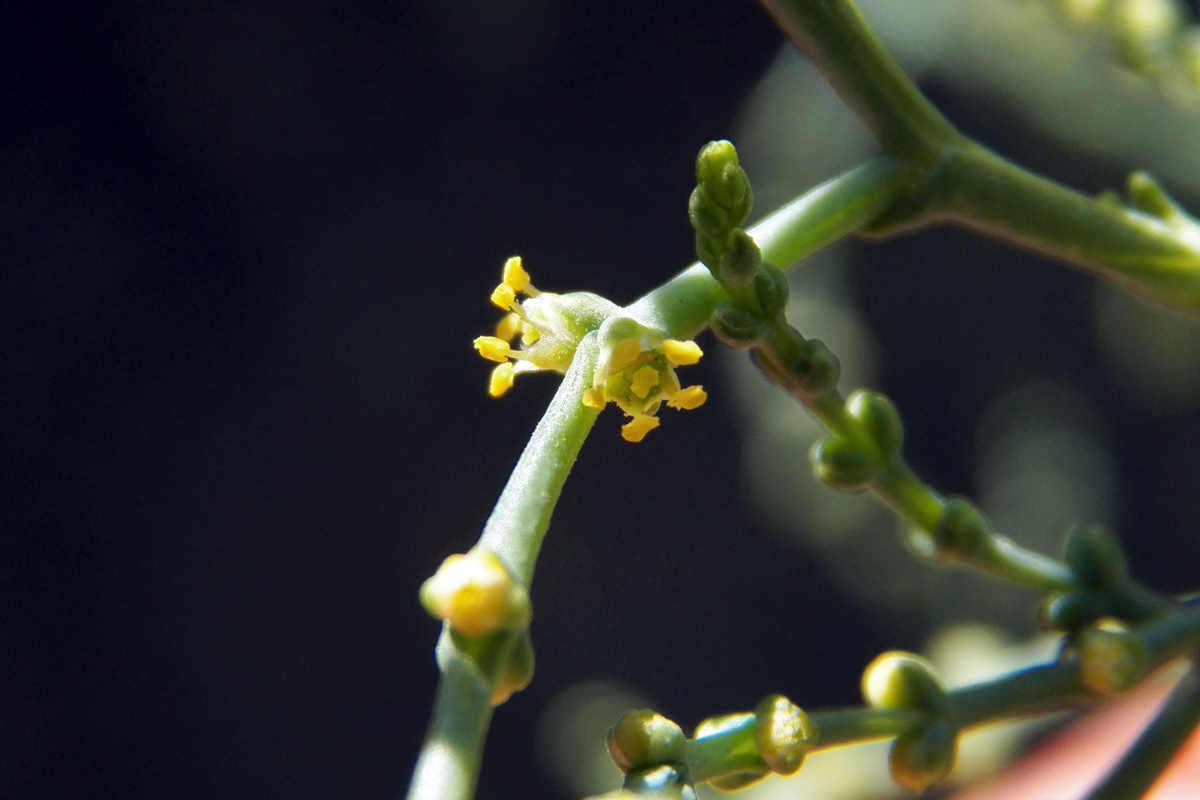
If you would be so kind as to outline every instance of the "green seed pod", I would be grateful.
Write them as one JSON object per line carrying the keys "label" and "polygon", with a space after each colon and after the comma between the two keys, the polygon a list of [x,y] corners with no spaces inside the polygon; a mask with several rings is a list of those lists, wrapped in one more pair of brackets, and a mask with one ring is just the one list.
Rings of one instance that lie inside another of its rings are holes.
{"label": "green seed pod", "polygon": [[874,708],[905,709],[919,711],[935,717],[950,717],[951,707],[946,688],[936,674],[932,665],[925,659],[917,655],[900,651],[889,651],[875,658],[863,673],[861,685],[864,700]]}
{"label": "green seed pod", "polygon": [[940,719],[923,728],[904,734],[896,739],[889,754],[889,767],[893,781],[902,788],[918,793],[944,779],[954,767],[957,755],[957,729],[948,719]]}
{"label": "green seed pod", "polygon": [[1137,685],[1146,674],[1149,666],[1149,657],[1140,639],[1115,620],[1102,620],[1094,626],[1086,628],[1079,633],[1075,644],[1079,655],[1081,681],[1091,690],[1104,695],[1113,695],[1122,693]]}
{"label": "green seed pod", "polygon": [[840,376],[840,363],[836,355],[820,340],[811,339],[804,342],[804,351],[793,364],[793,370],[799,379],[803,389],[814,395],[820,395],[835,387]]}
{"label": "green seed pod", "polygon": [[781,775],[791,775],[800,769],[805,757],[817,740],[817,731],[807,714],[784,696],[776,694],[769,696],[759,703],[755,710],[755,744],[761,757],[772,771]]}
{"label": "green seed pod", "polygon": [[1108,589],[1124,583],[1127,578],[1127,565],[1120,545],[1110,532],[1099,526],[1074,525],[1068,530],[1064,544],[1064,559],[1084,585],[1094,589]]}
{"label": "green seed pod", "polygon": [[946,502],[939,520],[933,534],[938,553],[938,558],[944,561],[972,561],[984,556],[993,546],[993,539],[986,522],[980,513],[969,501],[962,498],[952,498]]}
{"label": "green seed pod", "polygon": [[790,288],[785,274],[777,267],[768,263],[762,263],[759,271],[754,277],[753,283],[756,298],[765,318],[772,319],[779,315],[785,310],[789,296]]}
{"label": "green seed pod", "polygon": [[491,700],[492,706],[497,706],[507,701],[512,694],[527,687],[532,680],[535,666],[535,657],[530,634],[527,628],[521,635],[505,668],[501,673],[493,690]]}
{"label": "green seed pod", "polygon": [[819,441],[814,446],[810,455],[813,464],[814,474],[823,482],[832,488],[849,492],[862,490],[873,480],[881,464],[871,454],[865,453],[844,440],[834,437],[830,437]]}
{"label": "green seed pod", "polygon": [[1181,212],[1177,204],[1152,176],[1142,171],[1135,171],[1128,177],[1127,188],[1130,204],[1133,208],[1160,219],[1169,220],[1179,216]]}
{"label": "green seed pod", "polygon": [[607,745],[611,758],[623,772],[665,764],[683,764],[686,756],[686,739],[682,730],[677,724],[649,709],[628,711],[608,733]]}
{"label": "green seed pod", "polygon": [[710,325],[715,335],[726,345],[741,349],[752,347],[762,341],[766,333],[767,323],[760,318],[728,303],[718,303],[710,319]]}
{"label": "green seed pod", "polygon": [[1099,612],[1099,599],[1091,590],[1069,590],[1049,594],[1040,606],[1037,616],[1039,624],[1050,630],[1061,631],[1074,631],[1094,620]]}
{"label": "green seed pod", "polygon": [[704,186],[697,186],[693,191],[689,199],[688,212],[690,221],[695,231],[714,237],[721,237],[727,234],[736,224],[731,223],[730,215],[726,210],[720,207]]}
{"label": "green seed pod", "polygon": [[622,786],[625,791],[659,800],[696,800],[695,790],[686,783],[681,771],[669,765],[659,765],[632,770],[626,776]]}
{"label": "green seed pod", "polygon": [[846,401],[847,413],[859,423],[875,445],[883,459],[890,461],[899,455],[903,438],[903,426],[898,411],[888,398],[880,393],[857,389]]}
{"label": "green seed pod", "polygon": [[719,279],[724,285],[735,288],[742,288],[754,280],[761,267],[761,252],[756,242],[744,231],[736,229],[730,235],[725,249],[721,257],[719,273]]}

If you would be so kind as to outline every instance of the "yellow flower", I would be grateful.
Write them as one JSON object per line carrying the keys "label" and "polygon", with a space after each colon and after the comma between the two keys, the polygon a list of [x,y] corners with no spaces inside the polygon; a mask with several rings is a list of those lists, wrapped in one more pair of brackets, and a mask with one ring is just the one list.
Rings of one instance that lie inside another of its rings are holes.
{"label": "yellow flower", "polygon": [[479,336],[473,344],[483,358],[496,362],[487,389],[494,398],[507,393],[519,373],[547,370],[565,373],[583,336],[592,331],[598,331],[600,352],[591,387],[584,393],[583,404],[600,410],[609,402],[615,403],[632,419],[622,427],[622,437],[635,443],[660,424],[656,415],[663,402],[675,409],[692,410],[702,405],[708,397],[701,386],[682,387],[675,372],[676,367],[696,364],[703,354],[696,342],[676,340],[623,314],[622,309],[604,299],[589,293],[555,294],[537,291],[518,256],[505,262],[502,281],[491,294],[492,303],[507,312],[497,325],[494,336]]}

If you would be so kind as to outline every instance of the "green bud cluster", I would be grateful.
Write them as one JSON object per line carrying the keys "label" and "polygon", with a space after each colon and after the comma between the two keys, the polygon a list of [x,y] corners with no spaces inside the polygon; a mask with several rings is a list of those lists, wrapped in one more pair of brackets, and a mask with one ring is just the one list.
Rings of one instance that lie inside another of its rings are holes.
{"label": "green bud cluster", "polygon": [[1130,610],[1125,601],[1137,591],[1130,576],[1122,549],[1114,536],[1103,527],[1076,525],[1068,529],[1063,546],[1063,559],[1075,575],[1078,582],[1077,586],[1050,594],[1042,603],[1038,614],[1040,623],[1049,629],[1071,632],[1077,631],[1103,616],[1128,617]]}
{"label": "green bud cluster", "polygon": [[932,535],[933,542],[938,560],[945,562],[974,563],[984,560],[994,548],[995,540],[984,517],[969,500],[959,497],[947,499]]}
{"label": "green bud cluster", "polygon": [[889,767],[893,780],[900,786],[914,792],[920,792],[942,780],[950,773],[956,761],[959,727],[954,715],[948,692],[928,661],[916,655],[895,651],[878,656],[863,673],[862,685],[863,697],[871,707],[921,712],[926,721],[898,736],[889,753]]}
{"label": "green bud cluster", "polygon": [[[858,389],[845,400],[846,415],[855,426],[856,438],[852,440],[835,435],[818,441],[812,449],[811,456],[816,476],[832,488],[844,491],[856,491],[866,488],[885,466],[899,458],[903,439],[903,427],[899,414],[892,403],[883,394]],[[810,348],[808,376],[823,371],[822,380],[813,382],[817,387],[829,380],[837,370],[813,369],[813,364],[820,364],[813,356],[819,358],[829,350],[818,342],[819,347]]]}

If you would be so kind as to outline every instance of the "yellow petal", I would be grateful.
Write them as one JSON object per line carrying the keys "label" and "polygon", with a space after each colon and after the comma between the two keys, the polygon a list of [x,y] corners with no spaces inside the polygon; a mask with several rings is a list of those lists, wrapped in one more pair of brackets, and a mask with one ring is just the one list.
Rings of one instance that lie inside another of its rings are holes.
{"label": "yellow petal", "polygon": [[630,386],[632,391],[638,398],[645,399],[651,390],[658,385],[659,379],[659,372],[650,365],[645,365],[633,373]]}
{"label": "yellow petal", "polygon": [[669,407],[685,410],[692,410],[699,407],[704,404],[707,398],[707,394],[700,385],[694,385],[682,389],[675,393],[667,402]]}
{"label": "yellow petal", "polygon": [[485,336],[474,339],[474,346],[485,359],[497,362],[503,362],[507,361],[510,351],[509,343],[497,337]]}
{"label": "yellow petal", "polygon": [[607,402],[607,398],[603,389],[589,388],[584,393],[581,401],[584,406],[597,409],[603,409]]}
{"label": "yellow petal", "polygon": [[621,428],[621,437],[627,441],[636,443],[641,441],[647,433],[660,425],[660,421],[657,417],[651,416],[640,415],[635,417]]}
{"label": "yellow petal", "polygon": [[515,313],[509,313],[503,317],[497,325],[495,335],[499,338],[507,342],[511,342],[520,331],[522,323],[520,316]]}
{"label": "yellow petal", "polygon": [[493,370],[490,377],[488,390],[490,396],[496,398],[502,396],[512,387],[515,375],[514,367],[511,362],[506,361],[497,365]]}
{"label": "yellow petal", "polygon": [[495,289],[491,295],[490,300],[493,304],[506,311],[510,311],[517,305],[515,291],[506,283],[501,283]]}
{"label": "yellow petal", "polygon": [[668,360],[672,365],[679,366],[695,365],[704,353],[695,342],[690,340],[686,341],[667,339],[663,341],[663,350]]}
{"label": "yellow petal", "polygon": [[530,284],[530,277],[523,267],[521,256],[515,256],[508,259],[504,265],[503,274],[503,283],[508,286],[515,292],[520,292],[525,290]]}

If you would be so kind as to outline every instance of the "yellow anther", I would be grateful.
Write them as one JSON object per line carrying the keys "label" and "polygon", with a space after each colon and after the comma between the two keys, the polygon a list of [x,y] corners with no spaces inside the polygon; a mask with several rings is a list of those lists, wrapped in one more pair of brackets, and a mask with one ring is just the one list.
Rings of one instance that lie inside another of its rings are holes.
{"label": "yellow anther", "polygon": [[517,304],[515,291],[506,283],[500,283],[492,293],[490,299],[493,304],[504,310],[509,311],[513,310]]}
{"label": "yellow anther", "polygon": [[659,426],[660,420],[654,416],[638,415],[621,428],[621,434],[623,439],[630,442],[640,442],[648,432]]}
{"label": "yellow anther", "polygon": [[584,393],[581,401],[584,406],[596,409],[603,409],[607,402],[607,398],[603,389],[589,388]]}
{"label": "yellow anther", "polygon": [[608,367],[610,374],[622,372],[636,365],[641,353],[641,347],[639,341],[634,338],[628,338],[620,341],[613,347]]}
{"label": "yellow anther", "polygon": [[499,338],[507,342],[511,342],[521,331],[522,320],[518,314],[514,313],[509,313],[503,317],[497,325],[495,335]]}
{"label": "yellow anther", "polygon": [[659,382],[659,372],[652,366],[648,364],[634,372],[630,384],[631,390],[637,398],[645,399],[653,388],[657,386]]}
{"label": "yellow anther", "polygon": [[523,346],[528,346],[537,342],[541,337],[540,333],[535,328],[527,326],[522,335],[522,342]]}
{"label": "yellow anther", "polygon": [[505,263],[503,271],[503,283],[508,286],[515,292],[521,292],[526,290],[530,283],[530,277],[523,267],[521,256],[515,256],[508,259]]}
{"label": "yellow anther", "polygon": [[694,385],[682,389],[678,391],[667,401],[667,405],[673,408],[685,410],[692,410],[699,407],[704,404],[707,398],[707,394],[700,385]]}
{"label": "yellow anther", "polygon": [[482,336],[474,340],[474,346],[485,359],[497,362],[506,362],[510,353],[509,343],[500,338],[488,336]]}
{"label": "yellow anther", "polygon": [[508,391],[513,385],[515,374],[513,363],[506,361],[498,364],[493,370],[490,377],[488,391],[490,396],[494,398],[500,397]]}
{"label": "yellow anther", "polygon": [[697,364],[703,353],[699,346],[692,340],[685,341],[666,339],[663,343],[663,349],[667,359],[673,366],[685,366]]}

